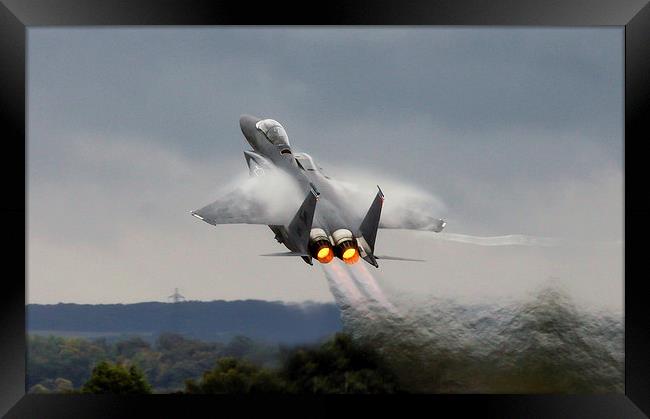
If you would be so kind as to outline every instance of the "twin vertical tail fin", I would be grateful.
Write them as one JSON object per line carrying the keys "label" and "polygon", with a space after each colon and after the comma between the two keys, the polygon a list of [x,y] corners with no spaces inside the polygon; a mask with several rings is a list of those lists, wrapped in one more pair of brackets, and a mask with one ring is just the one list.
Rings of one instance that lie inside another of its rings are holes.
{"label": "twin vertical tail fin", "polygon": [[[287,228],[287,232],[290,240],[299,254],[307,254],[309,253],[308,249],[312,225],[317,201],[319,195],[314,186],[312,184],[310,191]],[[303,258],[307,263],[311,264],[311,256],[303,256]]]}
{"label": "twin vertical tail fin", "polygon": [[377,260],[417,261],[422,262],[425,260],[390,256],[378,256],[374,254],[376,237],[379,226],[382,206],[383,206],[384,196],[378,185],[378,192],[359,229],[359,235],[358,242],[362,250],[361,255],[364,260],[373,266],[378,267]]}
{"label": "twin vertical tail fin", "polygon": [[378,267],[374,253],[375,242],[380,220],[381,212],[384,200],[384,195],[378,185],[378,190],[377,194],[371,206],[361,224],[359,230],[361,237],[361,245],[363,249],[363,259],[372,265]]}

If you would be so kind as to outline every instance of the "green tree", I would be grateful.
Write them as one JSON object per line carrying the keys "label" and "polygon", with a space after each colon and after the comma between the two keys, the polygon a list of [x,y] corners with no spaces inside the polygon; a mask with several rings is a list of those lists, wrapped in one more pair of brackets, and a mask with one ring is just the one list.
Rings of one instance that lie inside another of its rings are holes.
{"label": "green tree", "polygon": [[53,379],[57,377],[64,377],[72,382],[73,386],[77,387],[83,384],[89,377],[93,366],[98,362],[109,357],[108,348],[104,342],[75,338],[67,338],[52,336],[45,337],[39,336],[30,336],[28,344],[28,385],[32,386],[48,379]]}
{"label": "green tree", "polygon": [[140,352],[147,351],[151,351],[151,345],[138,336],[120,341],[115,344],[115,352],[118,357],[131,358]]}
{"label": "green tree", "polygon": [[151,393],[151,388],[140,369],[133,365],[128,367],[118,364],[112,364],[102,360],[93,370],[90,378],[81,388],[82,393],[99,393],[122,394],[144,394]]}
{"label": "green tree", "polygon": [[186,393],[215,394],[280,393],[285,391],[286,386],[283,380],[274,371],[260,367],[247,361],[231,357],[225,357],[218,360],[215,368],[203,374],[202,378],[198,383],[193,380],[186,381]]}
{"label": "green tree", "polygon": [[372,348],[355,343],[349,335],[339,333],[332,339],[326,342],[318,348],[303,348],[289,354],[282,369],[282,375],[289,383],[289,387],[292,392],[303,393],[392,393],[398,390],[396,377],[382,365],[382,361],[378,354]]}

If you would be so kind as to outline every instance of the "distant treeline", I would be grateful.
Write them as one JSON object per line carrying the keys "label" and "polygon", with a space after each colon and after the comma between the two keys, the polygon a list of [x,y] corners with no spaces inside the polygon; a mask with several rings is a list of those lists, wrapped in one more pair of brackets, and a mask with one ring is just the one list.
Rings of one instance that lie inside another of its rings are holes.
{"label": "distant treeline", "polygon": [[202,342],[185,338],[176,334],[162,334],[153,346],[138,337],[110,343],[104,339],[92,340],[73,338],[31,336],[29,340],[28,381],[29,392],[90,393],[147,393],[152,392],[219,393],[238,394],[247,393],[390,393],[398,391],[397,378],[383,366],[382,358],[371,347],[354,342],[348,335],[340,333],[319,345],[284,347],[268,347],[244,337],[237,337],[227,344]]}
{"label": "distant treeline", "polygon": [[28,345],[27,380],[28,389],[38,384],[54,390],[56,378],[70,381],[71,388],[79,388],[90,376],[93,367],[102,361],[135,365],[143,371],[149,383],[158,391],[172,391],[182,389],[186,379],[197,378],[213,367],[219,358],[230,357],[245,359],[263,366],[273,366],[279,363],[280,346],[273,344],[263,344],[242,336],[235,337],[227,343],[207,342],[186,338],[179,334],[163,333],[151,344],[139,337],[135,337],[110,342],[103,338],[95,339],[67,338],[56,336],[29,336]]}
{"label": "distant treeline", "polygon": [[[197,339],[176,333],[148,334],[144,337],[118,337],[86,339],[74,337],[30,335],[28,345],[28,384],[31,391],[141,392],[258,393],[280,392],[299,393],[395,392],[426,393],[624,393],[624,331],[622,313],[599,311],[577,304],[562,289],[546,288],[524,299],[502,304],[466,304],[454,300],[434,298],[418,301],[401,301],[400,307],[411,307],[408,312],[399,313],[371,307],[342,307],[346,334],[333,333],[318,341],[324,330],[290,334],[287,329],[300,320],[280,326],[259,313],[250,318],[250,307],[240,312],[246,318],[208,319],[208,324],[232,324],[232,329],[222,328],[217,330],[257,330],[259,338],[236,336],[222,341]],[[324,305],[312,310],[285,306],[279,303],[261,303],[281,311],[303,310],[305,329],[312,327],[317,330],[322,324],[310,324]],[[89,308],[96,318],[79,320],[79,324],[97,323],[114,325],[104,330],[119,331],[114,319],[103,319]],[[312,344],[285,344],[289,336],[313,336]],[[192,303],[166,304],[154,303],[173,309]],[[282,339],[269,339],[278,330],[286,330]],[[40,324],[42,329],[51,328],[57,321],[52,319],[52,325]],[[274,329],[263,330],[260,325],[273,325]],[[159,328],[166,327],[164,317]],[[235,306],[248,305],[236,301]]]}
{"label": "distant treeline", "polygon": [[237,301],[215,301],[207,302],[193,301],[174,303],[151,302],[132,304],[103,304],[99,305],[77,304],[65,304],[47,305],[31,304],[27,306],[27,326],[29,332],[45,332],[56,335],[60,332],[83,332],[121,334],[145,334],[156,336],[164,332],[181,332],[186,336],[207,341],[218,341],[225,342],[237,335],[244,335],[256,340],[293,344],[314,342],[342,330],[339,310],[335,304],[321,303],[292,304],[254,300]]}

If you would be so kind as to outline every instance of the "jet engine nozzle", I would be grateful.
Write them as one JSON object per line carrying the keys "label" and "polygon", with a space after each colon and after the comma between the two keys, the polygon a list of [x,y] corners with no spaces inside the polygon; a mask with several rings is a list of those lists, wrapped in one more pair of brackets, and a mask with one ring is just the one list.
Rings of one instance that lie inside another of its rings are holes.
{"label": "jet engine nozzle", "polygon": [[331,234],[335,244],[336,256],[348,264],[353,264],[359,261],[360,256],[357,243],[350,230],[345,229],[338,229]]}
{"label": "jet engine nozzle", "polygon": [[350,240],[351,241],[345,241],[338,246],[337,247],[338,253],[340,258],[347,264],[353,264],[358,262],[360,258],[359,249],[354,241]]}
{"label": "jet engine nozzle", "polygon": [[310,247],[311,247],[310,252],[314,258],[316,258],[319,262],[324,264],[328,263],[332,261],[334,257],[334,250],[331,245],[330,241],[321,241],[313,243]]}
{"label": "jet engine nozzle", "polygon": [[321,263],[328,263],[332,261],[334,257],[334,250],[330,241],[330,240],[325,231],[319,228],[313,228],[310,233],[310,239],[309,250],[311,255]]}

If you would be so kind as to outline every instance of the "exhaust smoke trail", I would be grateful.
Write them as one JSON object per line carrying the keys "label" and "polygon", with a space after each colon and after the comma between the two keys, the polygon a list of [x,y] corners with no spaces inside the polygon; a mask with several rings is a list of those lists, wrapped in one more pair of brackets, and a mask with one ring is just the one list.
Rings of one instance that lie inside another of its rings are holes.
{"label": "exhaust smoke trail", "polygon": [[[403,293],[382,286],[378,275],[363,264],[344,265],[335,260],[330,267],[323,267],[340,310],[345,331],[357,341],[372,345],[381,354],[387,365],[398,377],[404,391],[420,393],[622,393],[624,389],[624,354],[622,313],[597,311],[576,305],[561,284],[547,283],[526,297],[501,301],[470,303],[456,299]],[[489,238],[461,235],[451,235],[464,240],[473,240],[480,245],[495,246],[549,246],[563,242],[515,235]],[[404,279],[408,279],[408,271],[403,271]]]}
{"label": "exhaust smoke trail", "polygon": [[352,303],[358,303],[363,301],[364,299],[360,291],[351,280],[351,279],[342,266],[336,260],[331,263],[326,265],[322,265],[326,273],[331,278],[333,283],[337,286],[338,289],[344,292],[344,297]]}
{"label": "exhaust smoke trail", "polygon": [[365,264],[359,263],[349,267],[349,271],[352,277],[365,294],[379,304],[384,309],[395,315],[400,315],[399,310],[391,303],[389,301],[384,293],[381,289],[376,279]]}
{"label": "exhaust smoke trail", "polygon": [[[366,317],[375,319],[378,315],[380,316],[387,312],[393,315],[400,316],[399,311],[388,299],[382,290],[373,274],[361,262],[353,265],[342,264],[337,259],[326,265],[321,265],[328,281],[330,289],[343,313],[349,310],[355,310]],[[349,318],[352,316],[345,316]]]}
{"label": "exhaust smoke trail", "polygon": [[339,261],[335,259],[330,264],[320,264],[328,282],[328,285],[342,314],[342,318],[344,322],[350,324],[357,323],[356,320],[372,319],[375,317],[369,308],[367,299],[358,288],[356,284]]}
{"label": "exhaust smoke trail", "polygon": [[[388,365],[399,377],[402,388],[410,392],[432,393],[623,393],[623,327],[620,314],[593,312],[577,307],[562,289],[547,286],[521,300],[502,303],[470,304],[451,299],[410,295],[395,296],[391,299],[400,310],[394,311],[381,304],[340,305],[344,329],[356,340],[373,345],[382,356]],[[378,284],[368,284],[367,292],[377,299],[386,298]],[[333,286],[333,291],[346,292]]]}

